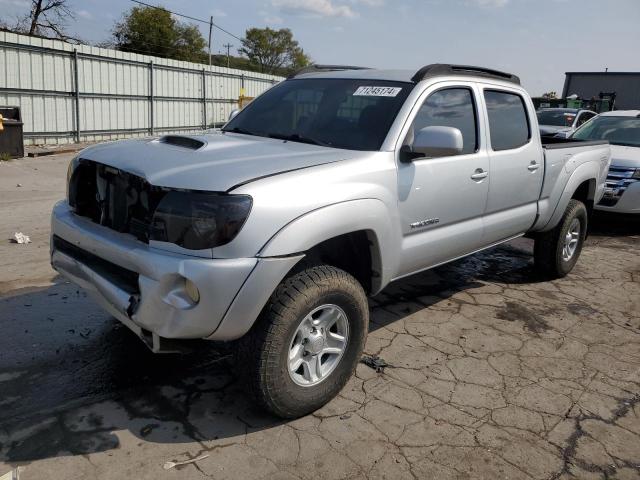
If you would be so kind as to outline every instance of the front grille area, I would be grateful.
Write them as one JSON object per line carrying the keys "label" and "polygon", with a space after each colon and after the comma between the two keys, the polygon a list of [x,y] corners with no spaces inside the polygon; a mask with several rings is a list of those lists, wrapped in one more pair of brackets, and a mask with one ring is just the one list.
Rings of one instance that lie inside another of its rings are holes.
{"label": "front grille area", "polygon": [[99,163],[87,160],[80,160],[72,175],[69,185],[69,203],[76,214],[90,219],[94,222],[120,232],[131,234],[141,241],[148,243],[150,225],[152,220],[153,213],[166,192],[164,189],[150,185],[147,181],[142,178]]}
{"label": "front grille area", "polygon": [[612,207],[616,205],[628,187],[639,180],[632,178],[636,170],[635,168],[617,167],[611,166],[607,177],[606,184],[605,193],[600,203],[600,205]]}
{"label": "front grille area", "polygon": [[53,249],[59,251],[85,265],[102,277],[123,290],[132,295],[139,294],[138,273],[124,268],[95,255],[59,237],[54,235],[53,240]]}

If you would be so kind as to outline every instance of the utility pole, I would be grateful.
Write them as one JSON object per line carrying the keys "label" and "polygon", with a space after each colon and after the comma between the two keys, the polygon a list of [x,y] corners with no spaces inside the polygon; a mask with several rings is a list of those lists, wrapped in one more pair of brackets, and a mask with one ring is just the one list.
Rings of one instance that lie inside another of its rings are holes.
{"label": "utility pole", "polygon": [[227,49],[227,68],[231,67],[230,66],[230,48],[234,46],[231,44],[223,44],[223,47]]}
{"label": "utility pole", "polygon": [[213,65],[212,64],[212,57],[211,53],[212,41],[213,18],[213,16],[210,17],[209,28],[208,48],[209,58],[209,66]]}

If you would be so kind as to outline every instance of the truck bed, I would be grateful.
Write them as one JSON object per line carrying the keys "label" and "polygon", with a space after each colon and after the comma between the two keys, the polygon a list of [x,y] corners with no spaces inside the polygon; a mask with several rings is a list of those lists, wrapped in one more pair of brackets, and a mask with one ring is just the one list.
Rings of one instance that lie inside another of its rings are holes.
{"label": "truck bed", "polygon": [[595,184],[589,188],[594,188],[595,200],[596,204],[603,192],[610,159],[610,149],[608,141],[587,141],[559,138],[548,138],[543,140],[545,171],[544,181],[538,205],[538,219],[532,230],[543,230],[550,225],[555,225],[558,215],[564,211],[569,198],[565,198],[569,191],[573,192],[579,185],[573,185],[567,190],[567,186],[576,170],[589,170],[589,176],[596,179]]}

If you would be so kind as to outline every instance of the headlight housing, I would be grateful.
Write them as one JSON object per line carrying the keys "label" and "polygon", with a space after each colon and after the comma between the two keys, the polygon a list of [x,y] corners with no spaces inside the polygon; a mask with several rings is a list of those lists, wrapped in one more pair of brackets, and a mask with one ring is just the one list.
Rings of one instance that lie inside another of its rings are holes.
{"label": "headlight housing", "polygon": [[168,242],[190,250],[199,250],[213,248],[229,243],[239,233],[251,210],[252,202],[251,196],[181,191],[170,191],[163,198],[155,210],[151,224],[149,240]]}
{"label": "headlight housing", "polygon": [[70,193],[71,182],[72,176],[75,170],[79,163],[79,156],[76,156],[72,158],[72,159],[69,163],[67,171],[66,186],[66,197],[68,202],[70,198],[69,192]]}

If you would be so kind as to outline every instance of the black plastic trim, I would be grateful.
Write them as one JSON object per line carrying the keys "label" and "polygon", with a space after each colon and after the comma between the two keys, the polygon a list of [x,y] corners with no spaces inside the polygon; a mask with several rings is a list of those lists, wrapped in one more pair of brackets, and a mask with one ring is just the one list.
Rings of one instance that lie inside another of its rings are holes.
{"label": "black plastic trim", "polygon": [[182,135],[167,135],[160,138],[160,143],[177,146],[194,150],[197,150],[205,145],[205,142],[194,138]]}
{"label": "black plastic trim", "polygon": [[[609,141],[605,140],[585,141],[576,139],[571,139],[557,138],[554,137],[550,138],[545,138],[542,145],[547,150],[567,148],[580,147],[597,146],[604,145],[608,145],[611,143]],[[548,140],[552,140],[552,143],[544,143]]]}
{"label": "black plastic trim", "polygon": [[119,266],[93,254],[67,241],[56,235],[53,235],[53,248],[58,251],[76,260],[90,268],[98,274],[123,290],[132,295],[140,293],[138,282],[138,273]]}

